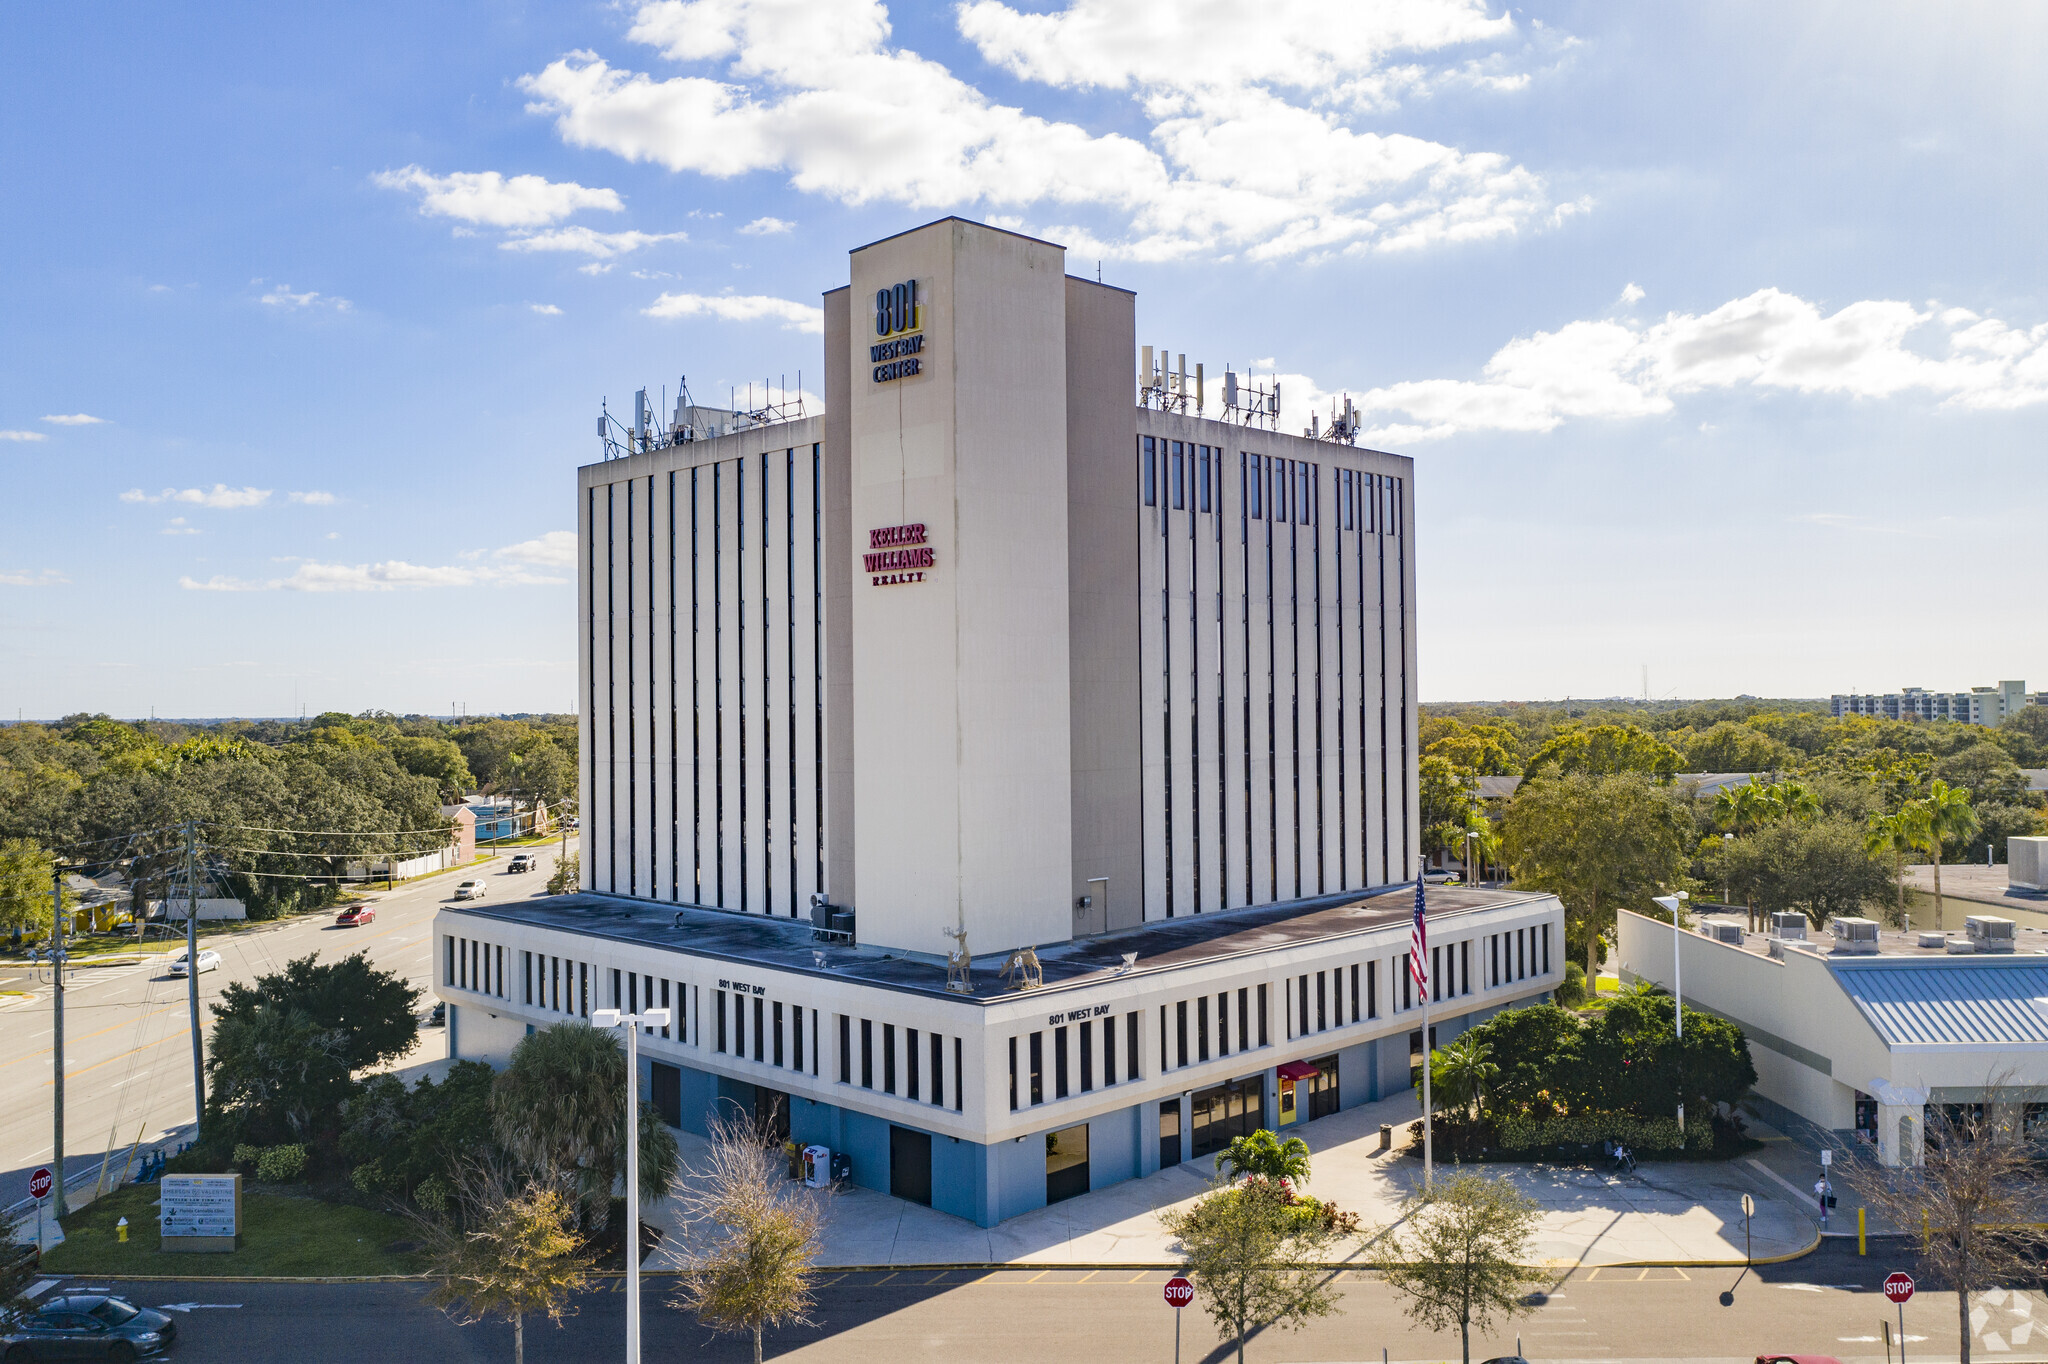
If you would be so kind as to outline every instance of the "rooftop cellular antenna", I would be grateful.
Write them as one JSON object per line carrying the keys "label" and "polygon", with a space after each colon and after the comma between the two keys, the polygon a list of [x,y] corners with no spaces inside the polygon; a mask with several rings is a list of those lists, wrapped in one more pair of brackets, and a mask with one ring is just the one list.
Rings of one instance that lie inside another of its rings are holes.
{"label": "rooftop cellular antenna", "polygon": [[1280,384],[1276,377],[1267,385],[1248,375],[1242,377],[1227,367],[1224,378],[1223,419],[1246,426],[1277,430],[1280,410]]}

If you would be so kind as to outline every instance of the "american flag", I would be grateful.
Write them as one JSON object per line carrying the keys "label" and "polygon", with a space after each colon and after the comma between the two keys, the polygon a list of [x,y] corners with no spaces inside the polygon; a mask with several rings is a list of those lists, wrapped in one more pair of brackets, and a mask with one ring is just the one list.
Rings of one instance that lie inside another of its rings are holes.
{"label": "american flag", "polygon": [[1421,996],[1426,1000],[1429,995],[1429,956],[1425,920],[1425,882],[1419,876],[1416,882],[1411,940],[1410,973]]}

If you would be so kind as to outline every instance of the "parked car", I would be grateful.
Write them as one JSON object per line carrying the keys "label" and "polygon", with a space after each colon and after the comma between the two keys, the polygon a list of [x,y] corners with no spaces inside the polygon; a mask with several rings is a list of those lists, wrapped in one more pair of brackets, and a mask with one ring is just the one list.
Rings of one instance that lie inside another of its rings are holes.
{"label": "parked car", "polygon": [[457,900],[465,900],[485,897],[486,887],[483,881],[474,879],[461,882],[455,890],[453,898]]}
{"label": "parked car", "polygon": [[[202,973],[220,968],[222,958],[219,953],[212,949],[200,949],[197,955],[197,972]],[[188,962],[186,952],[182,949],[169,960],[169,973],[176,975],[184,975],[188,973]]]}
{"label": "parked car", "polygon": [[532,854],[523,852],[513,854],[506,869],[508,873],[524,873],[532,871],[536,864]]}
{"label": "parked car", "polygon": [[1840,1364],[1836,1357],[1820,1355],[1760,1355],[1755,1357],[1755,1364]]}
{"label": "parked car", "polygon": [[436,1002],[428,1012],[425,1021],[425,1026],[434,1027],[446,1026],[446,1002]]}
{"label": "parked car", "polygon": [[96,1359],[131,1361],[139,1357],[158,1354],[174,1343],[177,1333],[176,1323],[165,1314],[137,1306],[119,1297],[96,1294],[69,1294],[51,1299],[7,1324],[0,1336],[0,1356],[10,1363],[47,1360]]}
{"label": "parked car", "polygon": [[375,920],[375,910],[366,903],[356,903],[347,906],[339,913],[335,922],[337,926],[352,927],[367,925]]}

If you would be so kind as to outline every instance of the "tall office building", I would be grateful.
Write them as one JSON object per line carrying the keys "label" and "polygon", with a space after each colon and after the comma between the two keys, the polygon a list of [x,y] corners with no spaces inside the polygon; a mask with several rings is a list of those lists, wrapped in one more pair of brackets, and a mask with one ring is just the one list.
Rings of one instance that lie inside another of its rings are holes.
{"label": "tall office building", "polygon": [[[850,285],[825,294],[825,414],[787,422],[649,424],[579,476],[583,895],[444,912],[442,992],[456,1007],[460,1053],[502,1058],[527,1027],[608,1004],[672,1003],[672,1035],[649,1042],[650,1085],[672,1120],[691,1127],[722,1101],[853,1156],[853,1178],[984,1222],[1216,1148],[1236,1132],[1363,1101],[1409,1083],[1419,1009],[1405,966],[1410,896],[1374,894],[1418,875],[1412,461],[1331,439],[1281,433],[1231,376],[1214,387],[1138,343],[1134,295],[1068,274],[1058,245],[949,218],[851,252]],[[1435,993],[1446,1025],[1548,991],[1563,973],[1561,910],[1551,898],[1433,888]]]}

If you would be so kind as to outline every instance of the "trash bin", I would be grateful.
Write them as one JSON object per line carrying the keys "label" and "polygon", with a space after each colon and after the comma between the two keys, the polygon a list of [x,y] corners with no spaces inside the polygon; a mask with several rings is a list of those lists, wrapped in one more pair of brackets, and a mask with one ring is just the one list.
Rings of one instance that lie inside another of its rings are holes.
{"label": "trash bin", "polygon": [[830,1168],[831,1152],[826,1146],[813,1144],[802,1148],[802,1167],[804,1183],[809,1187],[818,1188],[829,1184],[831,1176]]}
{"label": "trash bin", "polygon": [[1384,1153],[1391,1150],[1393,1129],[1391,1124],[1383,1123],[1379,1125],[1379,1143],[1378,1148],[1379,1152]]}
{"label": "trash bin", "polygon": [[835,1182],[851,1180],[852,1171],[850,1155],[842,1150],[830,1153],[829,1166],[830,1179]]}

